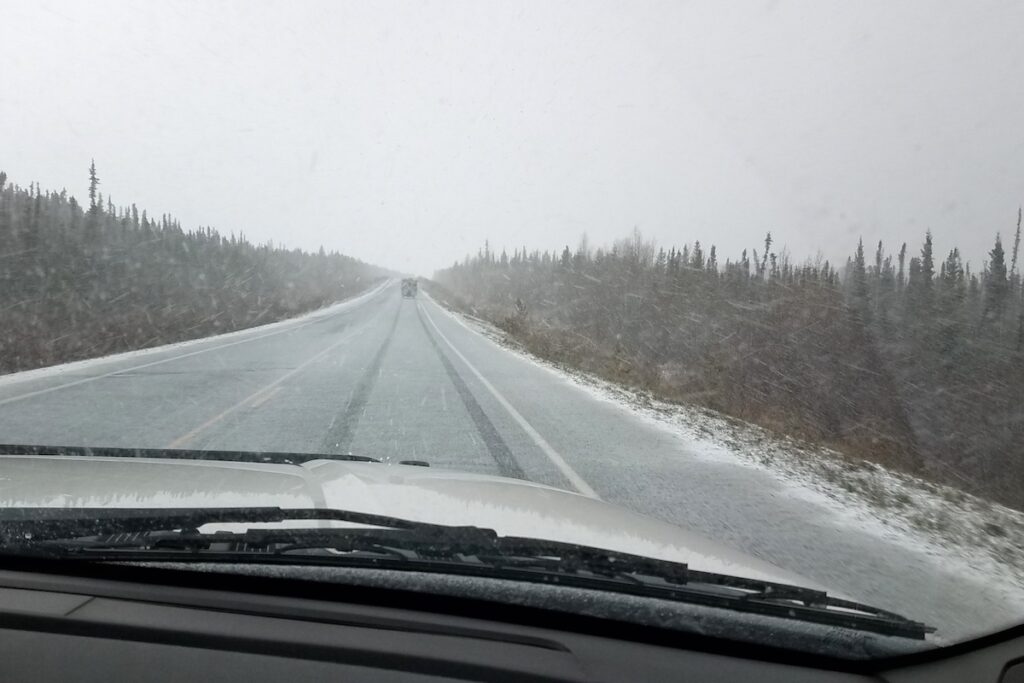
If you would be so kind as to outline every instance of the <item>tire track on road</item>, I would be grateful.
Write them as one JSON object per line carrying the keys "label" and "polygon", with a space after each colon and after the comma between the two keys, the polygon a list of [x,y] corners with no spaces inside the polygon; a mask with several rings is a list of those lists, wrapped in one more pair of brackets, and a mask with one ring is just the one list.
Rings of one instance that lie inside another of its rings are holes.
{"label": "tire track on road", "polygon": [[525,473],[485,412],[450,360],[440,347],[425,320],[420,307],[417,303],[416,309],[417,315],[427,337],[437,354],[450,380],[454,386],[475,426],[482,437],[489,453],[495,461],[502,476],[527,480]]}
{"label": "tire track on road", "polygon": [[[490,393],[494,398],[509,414],[513,419],[530,437],[538,447],[576,490],[583,495],[596,499],[600,498],[592,487],[578,474],[552,446],[527,420],[484,376],[455,346],[444,334],[430,316],[425,307],[421,304],[417,307],[433,328],[440,339],[450,348],[452,352]],[[469,332],[474,333],[467,325],[438,304],[427,294],[425,298]],[[493,348],[499,348],[492,341]]]}
{"label": "tire track on road", "polygon": [[343,411],[332,420],[322,444],[324,452],[344,454],[349,454],[356,429],[364,411],[370,395],[379,375],[381,366],[395,332],[401,311],[401,306],[398,306],[390,328],[384,340],[357,383]]}

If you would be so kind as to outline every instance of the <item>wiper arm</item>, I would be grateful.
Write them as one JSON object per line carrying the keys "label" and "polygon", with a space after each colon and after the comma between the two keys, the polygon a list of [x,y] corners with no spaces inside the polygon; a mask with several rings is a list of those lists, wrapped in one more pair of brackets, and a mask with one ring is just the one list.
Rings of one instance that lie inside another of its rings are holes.
{"label": "wiper arm", "polygon": [[[891,612],[840,599],[814,589],[688,569],[686,564],[562,542],[501,536],[491,529],[437,525],[366,513],[329,509],[253,508],[143,509],[79,508],[0,508],[0,551],[100,560],[119,559],[180,560],[187,556],[205,561],[296,563],[302,550],[301,561],[338,566],[359,566],[504,578],[620,592],[922,640],[936,629]],[[362,528],[299,528],[249,529],[243,532],[199,533],[198,528],[209,524],[286,522],[327,520],[366,525]]]}
{"label": "wiper arm", "polygon": [[[677,584],[686,584],[689,572],[685,564],[579,545],[515,537],[499,537],[495,530],[469,526],[438,525],[373,514],[333,509],[289,509],[258,507],[246,508],[150,509],[114,508],[0,508],[0,550],[64,549],[160,548],[183,547],[205,549],[215,542],[280,554],[305,549],[326,548],[347,552],[387,549],[415,552],[406,559],[472,562],[495,569],[529,570],[570,574],[585,571],[598,578],[621,578],[642,572]],[[348,522],[369,527],[314,529],[303,528],[249,529],[241,533],[200,534],[198,528],[210,524],[276,523],[295,520]]]}

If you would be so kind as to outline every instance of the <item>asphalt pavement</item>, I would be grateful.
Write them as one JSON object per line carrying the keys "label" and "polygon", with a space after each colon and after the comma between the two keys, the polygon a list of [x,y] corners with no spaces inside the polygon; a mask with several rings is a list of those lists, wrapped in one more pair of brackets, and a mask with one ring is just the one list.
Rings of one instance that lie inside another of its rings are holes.
{"label": "asphalt pavement", "polygon": [[760,469],[697,457],[679,436],[585,390],[481,336],[425,296],[403,298],[396,283],[319,313],[272,326],[155,350],[0,378],[0,443],[354,453],[391,461],[421,459],[436,467],[526,479],[592,495],[677,524],[806,577],[846,595],[936,625],[946,637],[959,637],[1022,618],[1017,607],[1003,601],[1004,590],[982,576],[967,575],[938,557],[857,528],[811,500],[792,495],[785,483]]}

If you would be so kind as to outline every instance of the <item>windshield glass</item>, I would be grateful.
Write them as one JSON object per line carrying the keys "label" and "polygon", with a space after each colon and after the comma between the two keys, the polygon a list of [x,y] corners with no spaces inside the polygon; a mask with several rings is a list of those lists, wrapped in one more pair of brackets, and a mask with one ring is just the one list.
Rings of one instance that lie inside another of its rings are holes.
{"label": "windshield glass", "polygon": [[[1015,2],[776,2],[37,2],[0,5],[0,403],[0,554],[171,562],[184,550],[227,571],[254,571],[256,546],[296,565],[345,568],[344,581],[369,581],[365,563],[440,573],[468,574],[484,582],[424,589],[506,600],[488,578],[520,585],[524,602],[557,603],[533,577],[557,575],[579,590],[683,604],[672,618],[652,607],[646,622],[677,629],[692,609],[716,610],[716,634],[803,649],[808,641],[776,629],[773,620],[817,625],[906,640],[910,648],[948,645],[1024,622],[1024,301],[1021,206],[1024,201],[1024,7]],[[585,608],[620,619],[612,603]]]}

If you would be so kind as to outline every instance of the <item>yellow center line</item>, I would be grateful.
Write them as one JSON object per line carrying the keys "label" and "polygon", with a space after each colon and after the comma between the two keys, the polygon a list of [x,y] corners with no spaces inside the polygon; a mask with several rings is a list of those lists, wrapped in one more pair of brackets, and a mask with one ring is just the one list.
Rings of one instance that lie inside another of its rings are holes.
{"label": "yellow center line", "polygon": [[280,388],[279,385],[300,372],[313,363],[322,358],[353,336],[358,332],[353,332],[340,338],[325,349],[310,358],[295,368],[254,392],[192,430],[169,443],[165,448],[172,449],[179,448],[210,427],[220,422],[226,417],[252,401],[254,408],[269,399],[272,392]]}

